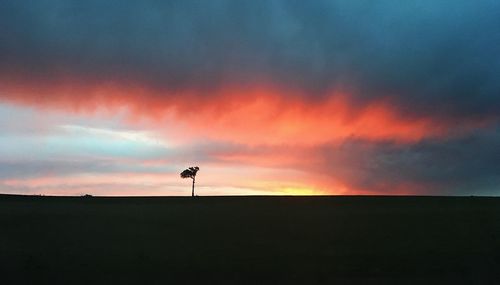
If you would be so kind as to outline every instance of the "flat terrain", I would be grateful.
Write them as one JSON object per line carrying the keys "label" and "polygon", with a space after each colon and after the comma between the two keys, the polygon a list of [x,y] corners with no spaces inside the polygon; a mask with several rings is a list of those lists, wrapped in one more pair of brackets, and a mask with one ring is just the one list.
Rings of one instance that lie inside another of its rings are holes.
{"label": "flat terrain", "polygon": [[37,197],[0,195],[0,284],[302,284],[422,284],[430,281],[460,284],[500,284],[500,198],[456,197],[215,197],[116,198]]}

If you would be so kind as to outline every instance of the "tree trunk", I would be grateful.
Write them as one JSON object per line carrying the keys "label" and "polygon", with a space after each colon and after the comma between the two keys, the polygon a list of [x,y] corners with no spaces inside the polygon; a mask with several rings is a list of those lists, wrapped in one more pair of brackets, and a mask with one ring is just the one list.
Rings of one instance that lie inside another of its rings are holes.
{"label": "tree trunk", "polygon": [[192,197],[194,197],[194,192],[195,182],[195,178],[193,178],[192,189]]}

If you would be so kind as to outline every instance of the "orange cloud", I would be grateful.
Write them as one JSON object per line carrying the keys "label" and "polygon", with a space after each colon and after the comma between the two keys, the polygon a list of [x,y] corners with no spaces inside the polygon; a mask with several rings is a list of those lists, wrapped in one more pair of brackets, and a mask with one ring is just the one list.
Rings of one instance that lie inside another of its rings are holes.
{"label": "orange cloud", "polygon": [[25,81],[14,76],[0,82],[1,95],[4,100],[46,108],[57,108],[77,112],[92,112],[99,108],[107,109],[111,113],[118,108],[126,108],[130,111],[129,122],[133,124],[144,121],[154,127],[169,133],[181,140],[198,139],[211,139],[251,145],[314,145],[339,141],[348,138],[358,138],[368,140],[390,140],[398,142],[413,142],[430,137],[445,137],[458,131],[473,129],[485,125],[489,121],[482,119],[464,119],[463,121],[449,118],[405,116],[394,103],[387,99],[356,104],[348,93],[333,91],[327,96],[318,97],[305,95],[288,88],[266,85],[245,87],[228,85],[218,89],[206,90],[157,90],[142,86],[137,83],[119,84],[115,82],[88,83],[72,79],[60,80],[56,83]]}

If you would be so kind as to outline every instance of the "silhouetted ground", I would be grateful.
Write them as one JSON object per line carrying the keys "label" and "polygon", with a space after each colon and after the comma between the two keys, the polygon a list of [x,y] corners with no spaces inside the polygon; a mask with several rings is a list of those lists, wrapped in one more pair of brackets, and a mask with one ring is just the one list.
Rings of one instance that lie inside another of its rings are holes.
{"label": "silhouetted ground", "polygon": [[482,284],[500,284],[500,199],[471,197],[236,197],[158,198],[79,198],[10,196],[2,195],[0,201],[0,284],[297,284],[423,284],[427,283]]}

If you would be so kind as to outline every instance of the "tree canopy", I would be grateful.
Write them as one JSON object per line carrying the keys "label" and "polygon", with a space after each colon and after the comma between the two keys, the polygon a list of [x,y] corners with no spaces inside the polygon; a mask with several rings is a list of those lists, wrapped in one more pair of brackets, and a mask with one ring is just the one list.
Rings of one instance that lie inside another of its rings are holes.
{"label": "tree canopy", "polygon": [[186,169],[180,173],[181,178],[190,178],[194,179],[198,171],[199,171],[199,167],[197,166],[193,167],[189,167],[188,169]]}

